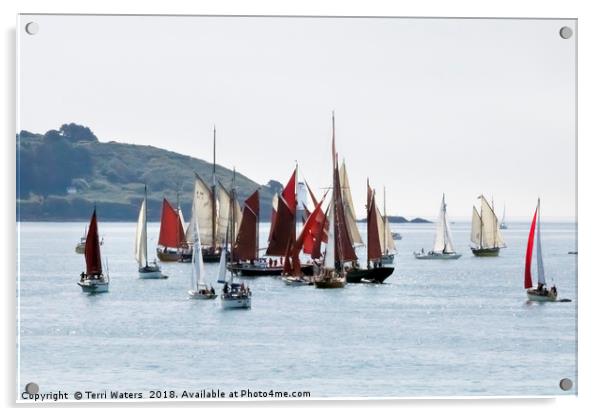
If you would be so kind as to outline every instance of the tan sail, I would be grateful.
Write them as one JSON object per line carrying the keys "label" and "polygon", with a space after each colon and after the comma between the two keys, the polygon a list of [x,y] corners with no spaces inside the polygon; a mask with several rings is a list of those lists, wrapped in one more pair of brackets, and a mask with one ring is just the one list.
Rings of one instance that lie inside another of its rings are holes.
{"label": "tan sail", "polygon": [[355,246],[359,246],[364,244],[358,229],[355,211],[351,194],[345,163],[343,162],[339,169],[339,174],[341,186],[343,204],[345,215],[346,224],[350,235],[352,244]]}
{"label": "tan sail", "polygon": [[481,218],[476,208],[473,206],[472,222],[471,235],[471,240],[475,245],[480,246],[481,244]]}
{"label": "tan sail", "polygon": [[195,183],[193,193],[192,211],[190,221],[186,233],[186,240],[189,242],[194,242],[196,235],[196,229],[198,229],[199,238],[202,245],[210,246],[213,244],[212,237],[213,239],[212,202],[212,194],[211,190],[199,176],[195,174]]}
{"label": "tan sail", "polygon": [[481,231],[482,235],[481,242],[481,248],[491,248],[500,247],[498,240],[499,228],[498,220],[493,210],[483,195],[481,198],[481,220],[482,224]]}

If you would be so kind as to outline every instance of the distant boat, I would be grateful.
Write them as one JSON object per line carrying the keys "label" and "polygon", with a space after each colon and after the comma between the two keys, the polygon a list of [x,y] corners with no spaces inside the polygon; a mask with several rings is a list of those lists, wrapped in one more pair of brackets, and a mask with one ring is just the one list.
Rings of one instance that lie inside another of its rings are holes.
{"label": "distant boat", "polygon": [[[251,308],[252,298],[252,294],[250,288],[242,283],[234,283],[234,275],[231,270],[229,278],[226,282],[226,255],[227,257],[225,246],[220,253],[220,262],[218,272],[218,282],[223,282],[224,284],[221,296],[221,306],[225,309]],[[225,245],[227,248],[229,238],[234,235],[234,222],[233,215],[231,215],[229,226],[227,227]],[[231,196],[229,209],[234,211],[234,204],[231,202],[235,200],[234,192],[232,189],[230,196]]]}
{"label": "distant boat", "polygon": [[502,219],[500,225],[500,229],[507,229],[508,227],[506,223],[505,216],[505,203],[504,205]]}
{"label": "distant boat", "polygon": [[[86,226],[83,236],[80,238],[80,242],[76,244],[75,251],[78,254],[84,254],[85,248],[87,230]],[[101,238],[100,243],[100,245],[103,245],[103,238]]]}
{"label": "distant boat", "polygon": [[[194,241],[197,227],[198,228],[203,255],[204,263],[218,263],[221,258],[221,250],[225,247],[226,231],[233,215],[233,231],[235,236],[241,220],[241,209],[237,200],[231,201],[231,194],[217,178],[216,171],[216,130],[214,126],[213,133],[213,167],[210,184],[206,183],[199,175],[195,173],[195,181],[192,198],[191,218],[186,231],[186,240],[191,246]],[[191,253],[185,253],[184,257],[190,258]],[[230,254],[227,253],[227,260]]]}
{"label": "distant boat", "polygon": [[162,208],[158,245],[156,250],[157,256],[160,260],[165,262],[176,261],[180,261],[182,250],[187,247],[187,244],[180,213],[172,207],[168,200],[164,198]]}
{"label": "distant boat", "polygon": [[[541,216],[540,211],[540,200],[538,199],[537,207],[534,214],[530,229],[525,259],[524,287],[527,291],[528,300],[543,302],[550,301],[556,301],[557,297],[557,290],[554,284],[548,291],[546,284],[541,244],[540,221]],[[536,288],[533,287],[531,272],[531,262],[535,235],[536,230],[537,260],[537,270],[538,284]]]}
{"label": "distant boat", "polygon": [[81,273],[78,284],[84,293],[96,293],[107,292],[109,287],[109,278],[108,269],[106,275],[103,272],[101,261],[100,244],[98,235],[96,209],[94,209],[88,229],[84,251],[86,267],[86,271]]}
{"label": "distant boat", "polygon": [[434,245],[432,250],[426,253],[425,254],[424,249],[420,252],[414,252],[415,259],[437,259],[441,260],[456,259],[460,258],[461,254],[455,252],[452,240],[451,233],[447,216],[447,206],[445,200],[445,195],[443,195],[438,220]]}
{"label": "distant boat", "polygon": [[480,214],[473,205],[473,211],[471,233],[471,240],[475,245],[470,248],[475,256],[498,256],[500,248],[506,248],[503,237],[500,231],[498,219],[493,209],[484,196],[480,194],[479,198],[481,201],[481,210]]}
{"label": "distant boat", "polygon": [[140,208],[136,230],[135,239],[135,245],[134,249],[135,255],[138,265],[138,274],[141,279],[154,279],[167,278],[167,276],[162,274],[160,266],[154,260],[150,265],[148,261],[147,238],[147,188],[145,185],[145,194]]}
{"label": "distant boat", "polygon": [[400,233],[396,232],[392,232],[391,235],[392,235],[392,239],[395,240],[402,240],[402,235]]}
{"label": "distant boat", "polygon": [[394,267],[383,265],[383,258],[391,242],[390,231],[387,227],[385,218],[380,213],[376,204],[375,196],[375,192],[367,182],[367,251],[366,268],[361,268],[357,265],[353,266],[347,270],[347,274],[346,278],[348,283],[362,283],[366,282],[381,283],[393,273]]}
{"label": "distant boat", "polygon": [[[191,298],[198,299],[204,299],[209,300],[214,299],[218,296],[212,286],[208,285],[205,279],[205,272],[201,245],[198,239],[193,243],[192,261],[192,289],[188,291]],[[222,257],[224,258],[223,265],[220,261],[220,267],[218,271],[218,282],[222,273],[225,278],[225,251],[222,251]]]}

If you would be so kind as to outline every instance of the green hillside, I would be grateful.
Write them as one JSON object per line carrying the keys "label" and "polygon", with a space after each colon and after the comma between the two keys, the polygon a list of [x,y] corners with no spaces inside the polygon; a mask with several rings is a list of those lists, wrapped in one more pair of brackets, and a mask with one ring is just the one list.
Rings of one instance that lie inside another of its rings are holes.
{"label": "green hillside", "polygon": [[[195,171],[209,183],[213,165],[205,161],[154,147],[114,142],[100,142],[90,129],[73,123],[64,125],[58,130],[51,130],[42,135],[23,131],[17,135],[17,209],[18,221],[39,221],[48,220],[67,221],[88,220],[95,203],[102,220],[135,221],[146,183],[149,188],[149,221],[159,221],[161,202],[164,196],[175,205],[178,188],[180,202],[186,218],[189,217]],[[262,219],[268,219],[271,212],[271,197],[283,187],[280,183],[271,180],[268,185],[261,186],[237,171],[236,178],[236,191],[241,201],[260,187]],[[217,177],[228,189],[231,185],[233,174],[231,170],[218,165],[216,169]]]}

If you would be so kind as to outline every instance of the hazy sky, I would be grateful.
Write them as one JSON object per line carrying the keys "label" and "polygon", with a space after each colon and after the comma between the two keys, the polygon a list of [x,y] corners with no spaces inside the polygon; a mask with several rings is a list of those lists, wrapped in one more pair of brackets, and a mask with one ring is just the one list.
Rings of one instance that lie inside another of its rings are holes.
{"label": "hazy sky", "polygon": [[[41,133],[70,121],[89,126],[102,141],[114,140],[151,145],[210,160],[213,123],[218,127],[218,164],[235,168],[261,184],[272,178],[285,183],[298,160],[301,174],[315,190],[330,185],[331,110],[336,110],[337,150],[346,161],[358,216],[363,217],[367,175],[382,198],[382,187],[386,185],[388,214],[435,217],[444,191],[451,218],[468,218],[478,195],[494,196],[497,209],[505,203],[510,219],[531,216],[540,195],[544,220],[575,216],[575,81],[576,35],[566,41],[559,36],[561,26],[576,28],[574,20],[377,19],[66,16],[21,16],[19,32],[19,128]],[[22,30],[29,20],[39,23],[39,32],[31,37]]]}

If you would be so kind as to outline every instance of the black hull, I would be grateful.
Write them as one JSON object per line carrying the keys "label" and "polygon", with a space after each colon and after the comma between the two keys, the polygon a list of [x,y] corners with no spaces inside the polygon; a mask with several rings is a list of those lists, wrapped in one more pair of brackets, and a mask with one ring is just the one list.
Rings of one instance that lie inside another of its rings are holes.
{"label": "black hull", "polygon": [[483,248],[479,249],[471,247],[472,252],[475,256],[482,257],[491,257],[498,256],[499,254],[500,249],[499,247],[493,248]]}
{"label": "black hull", "polygon": [[[236,264],[229,264],[227,269],[240,276],[252,277],[269,276],[281,276],[283,272],[283,266],[265,267],[247,264],[238,265]],[[301,271],[303,275],[312,275],[313,269],[313,265],[309,264],[310,265],[301,265]]]}
{"label": "black hull", "polygon": [[376,267],[378,268],[366,269],[352,269],[347,272],[346,278],[348,283],[362,283],[369,282],[382,283],[393,273],[394,269],[393,267]]}

